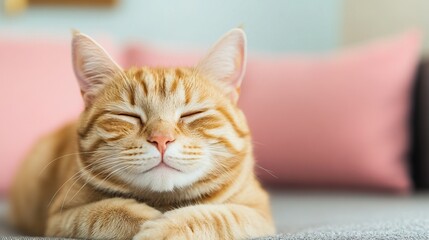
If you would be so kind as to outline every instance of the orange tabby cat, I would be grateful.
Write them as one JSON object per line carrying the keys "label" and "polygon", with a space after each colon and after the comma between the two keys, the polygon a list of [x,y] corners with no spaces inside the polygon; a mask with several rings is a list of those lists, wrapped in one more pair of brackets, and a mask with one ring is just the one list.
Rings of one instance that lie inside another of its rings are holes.
{"label": "orange tabby cat", "polygon": [[246,38],[242,29],[233,29],[224,36],[194,68],[134,68],[122,70],[98,44],[84,34],[75,33],[73,39],[73,63],[86,107],[79,120],[45,137],[36,145],[17,175],[12,192],[12,218],[17,227],[28,234],[35,235],[104,239],[242,239],[273,234],[274,228],[271,216],[268,196],[255,177],[250,133],[243,114],[236,104],[245,69],[246,57]]}

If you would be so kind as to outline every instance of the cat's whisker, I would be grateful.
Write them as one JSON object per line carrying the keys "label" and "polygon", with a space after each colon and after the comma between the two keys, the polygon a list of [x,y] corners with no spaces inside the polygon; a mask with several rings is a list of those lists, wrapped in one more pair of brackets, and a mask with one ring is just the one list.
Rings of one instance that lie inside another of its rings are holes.
{"label": "cat's whisker", "polygon": [[45,170],[53,163],[65,157],[73,156],[76,155],[85,154],[94,153],[111,152],[112,150],[108,149],[110,150],[100,150],[84,152],[78,152],[66,154],[62,156],[58,157],[51,161],[44,167],[43,168],[40,172],[38,176],[39,178]]}
{"label": "cat's whisker", "polygon": [[[117,166],[112,166],[108,168],[93,176],[92,176],[90,180],[86,180],[84,184],[81,187],[72,197],[69,201],[70,202],[74,199],[83,188],[93,179],[101,174],[111,170],[115,167]],[[64,200],[61,208],[61,211],[64,205],[65,201]],[[97,186],[98,187],[100,186],[100,182]],[[67,193],[66,196],[64,199],[68,198],[67,197]],[[127,163],[123,163],[121,164],[125,164]],[[110,176],[110,175],[111,174],[107,175]],[[124,167],[120,168],[121,169]],[[125,167],[127,167],[126,165]],[[128,167],[130,167],[129,165]]]}
{"label": "cat's whisker", "polygon": [[263,167],[258,164],[254,164],[257,165],[255,166],[263,170],[273,177],[277,179],[280,178],[274,174],[274,171],[267,169]]}
{"label": "cat's whisker", "polygon": [[262,146],[266,146],[266,144],[258,141],[252,140],[252,144]]}
{"label": "cat's whisker", "polygon": [[[73,183],[68,189],[66,193],[64,198],[63,199],[61,206],[61,213],[65,203],[65,199],[66,199],[70,191],[77,182],[81,179],[83,175],[80,175]],[[108,163],[104,163],[109,166],[111,166],[110,167],[102,171],[96,175],[91,178],[92,179],[96,176],[97,176],[117,166],[115,165],[120,163],[114,162],[110,162]],[[87,169],[84,168],[79,171],[79,173],[83,173],[82,172]],[[85,186],[88,181],[85,181],[87,182],[84,184]],[[84,187],[83,185],[82,189]]]}
{"label": "cat's whisker", "polygon": [[[52,202],[61,189],[70,181],[72,180],[79,175],[87,168],[95,164],[99,161],[104,160],[103,158],[99,158],[101,159],[97,159],[92,163],[82,169],[81,169],[74,174],[66,181],[61,185],[59,189],[55,192],[53,196],[49,202],[47,207],[49,207],[52,203]],[[118,154],[113,154],[111,155],[105,157],[108,158],[116,155]]]}
{"label": "cat's whisker", "polygon": [[234,156],[231,156],[231,152],[230,152],[223,148],[216,148],[210,147],[209,150],[211,154],[217,157],[225,158],[229,158]]}
{"label": "cat's whisker", "polygon": [[137,158],[136,156],[132,156],[135,158],[127,157],[128,156],[122,157],[122,156],[118,158],[118,159],[126,161],[133,161],[137,162],[138,165],[143,164],[148,161],[153,160],[159,158],[157,157],[141,157]]}
{"label": "cat's whisker", "polygon": [[106,181],[117,172],[122,171],[126,169],[128,169],[134,166],[127,165],[125,166],[124,166],[120,168],[113,171],[109,174],[99,183],[98,184],[96,188],[100,187],[102,183]]}

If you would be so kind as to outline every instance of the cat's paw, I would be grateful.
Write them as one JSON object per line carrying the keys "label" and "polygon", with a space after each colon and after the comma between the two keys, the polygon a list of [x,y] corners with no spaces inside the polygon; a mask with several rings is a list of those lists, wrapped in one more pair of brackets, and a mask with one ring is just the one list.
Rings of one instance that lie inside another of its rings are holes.
{"label": "cat's paw", "polygon": [[183,240],[192,239],[192,230],[185,226],[180,224],[173,221],[175,220],[164,217],[158,219],[145,222],[141,227],[139,232],[133,237],[133,240],[150,240],[154,239],[175,240]]}

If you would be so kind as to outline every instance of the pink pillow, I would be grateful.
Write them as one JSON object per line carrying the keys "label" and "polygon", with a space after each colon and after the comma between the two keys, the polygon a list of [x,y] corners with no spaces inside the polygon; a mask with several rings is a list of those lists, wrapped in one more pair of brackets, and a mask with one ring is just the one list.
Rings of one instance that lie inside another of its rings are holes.
{"label": "pink pillow", "polygon": [[29,40],[1,37],[0,42],[0,109],[2,118],[0,126],[0,157],[1,161],[0,174],[0,193],[6,191],[20,162],[38,138],[68,121],[77,117],[83,106],[79,89],[72,70],[71,57],[70,39],[33,39]]}
{"label": "pink pillow", "polygon": [[[271,176],[267,171],[259,170],[261,178],[268,183],[294,186],[380,189],[402,193],[408,192],[411,186],[406,159],[409,143],[408,121],[410,108],[410,92],[413,76],[418,60],[421,38],[419,32],[409,32],[402,35],[345,51],[327,55],[293,57],[289,56],[267,57],[250,56],[240,99],[240,104],[248,118],[253,134],[257,162],[260,167],[272,172],[276,177]],[[183,63],[188,66],[196,62],[199,54],[172,53],[133,45],[127,51],[128,65],[172,65]]]}
{"label": "pink pillow", "polygon": [[136,66],[148,66],[153,67],[162,66],[166,67],[183,66],[191,66],[195,64],[203,55],[203,51],[188,50],[176,51],[178,50],[168,49],[159,50],[156,46],[147,45],[143,45],[136,43],[131,43],[126,46],[124,50],[124,56],[123,56],[125,68]]}

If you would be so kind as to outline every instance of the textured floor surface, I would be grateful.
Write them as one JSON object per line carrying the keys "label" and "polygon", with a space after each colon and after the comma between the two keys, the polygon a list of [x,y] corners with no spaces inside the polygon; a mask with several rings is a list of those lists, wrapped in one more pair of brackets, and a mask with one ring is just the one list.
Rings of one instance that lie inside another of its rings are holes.
{"label": "textured floor surface", "polygon": [[[276,239],[295,240],[358,240],[362,239],[375,240],[429,240],[429,193],[420,193],[410,196],[397,196],[374,194],[310,192],[294,191],[275,191],[271,192],[272,210],[279,234],[261,239],[272,240]],[[6,203],[0,201],[0,239],[39,239],[41,238],[18,237],[9,237],[13,234],[7,226],[3,216],[7,208]]]}
{"label": "textured floor surface", "polygon": [[373,240],[425,240],[429,239],[429,217],[422,219],[398,219],[382,221],[371,221],[359,224],[350,224],[329,225],[321,227],[317,227],[289,234],[281,234],[264,238],[260,238],[260,240],[273,240],[277,239],[292,240]]}

